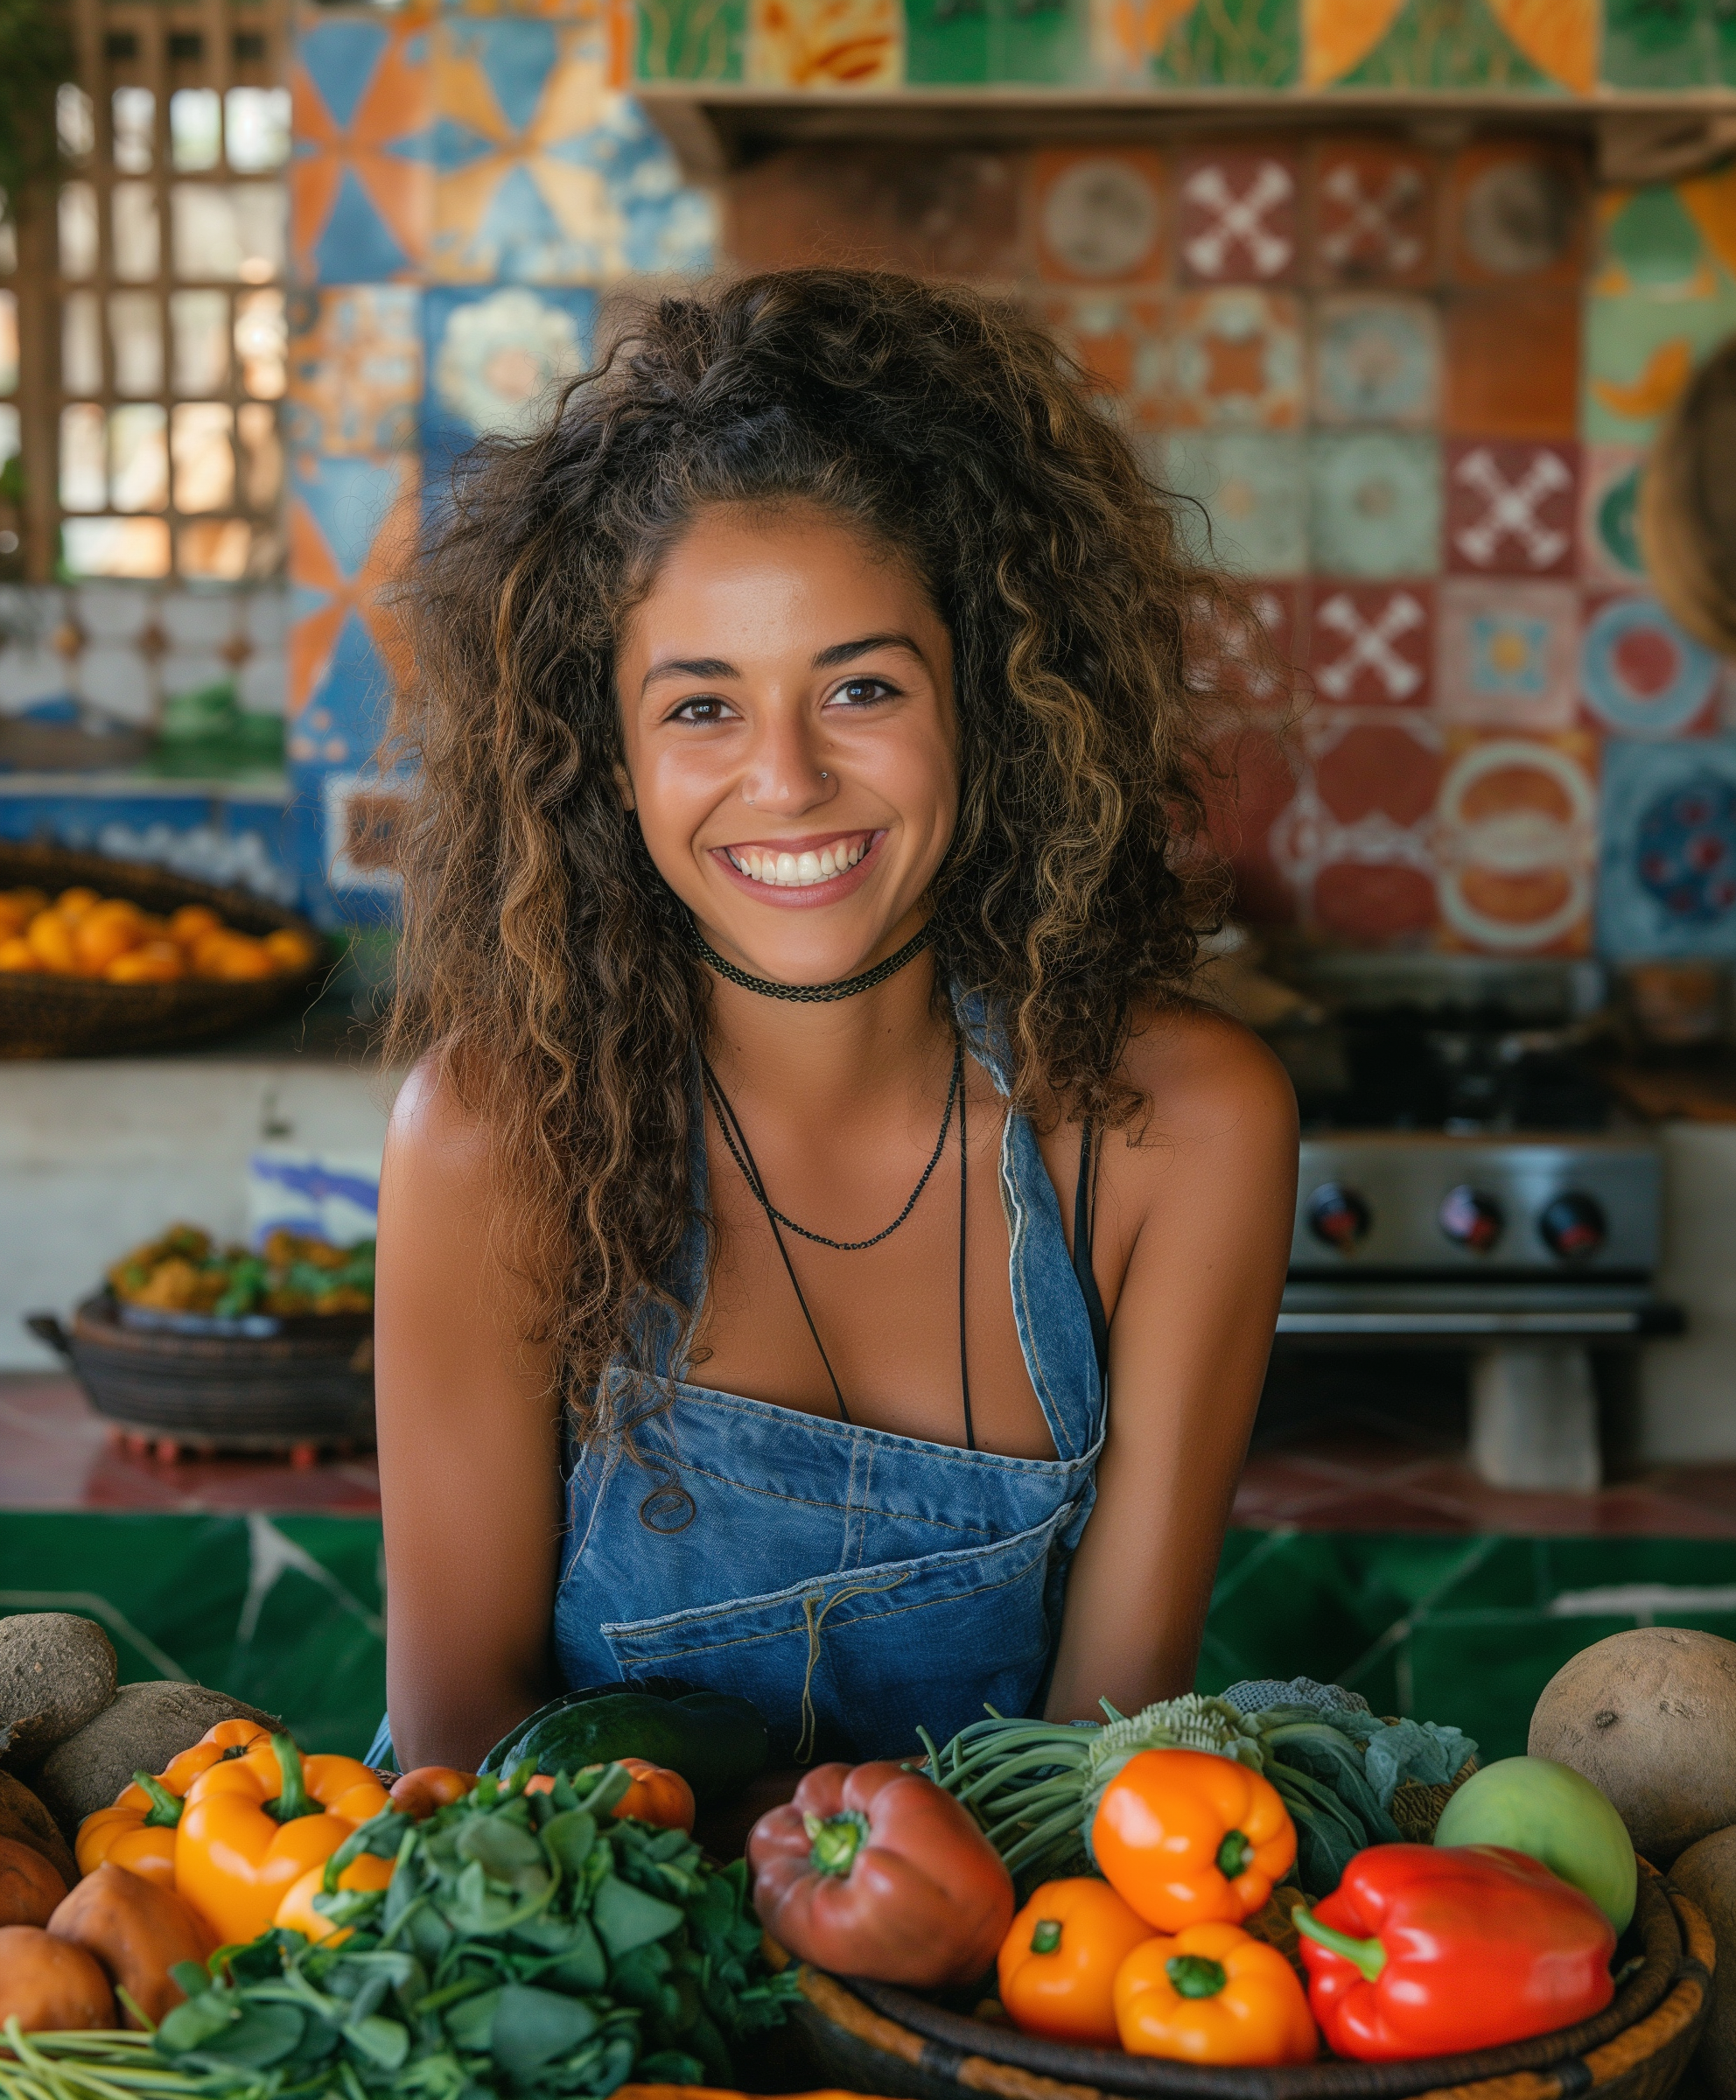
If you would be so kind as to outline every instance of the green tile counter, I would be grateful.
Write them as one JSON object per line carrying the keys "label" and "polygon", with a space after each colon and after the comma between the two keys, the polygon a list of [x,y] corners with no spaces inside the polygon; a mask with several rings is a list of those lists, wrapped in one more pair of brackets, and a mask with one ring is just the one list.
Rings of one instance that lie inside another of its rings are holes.
{"label": "green tile counter", "polygon": [[[1650,1621],[1693,1626],[1736,1638],[1736,1545],[1709,1539],[1516,1537],[1414,1532],[1340,1532],[1235,1530],[1226,1543],[1201,1661],[1200,1689],[1218,1690],[1239,1677],[1306,1674],[1362,1690],[1377,1711],[1454,1721],[1477,1739],[1486,1757],[1522,1751],[1530,1711],[1543,1684],[1572,1653],[1609,1633]],[[23,1512],[0,1517],[0,1612],[69,1609],[99,1619],[116,1642],[123,1681],[184,1675],[285,1716],[307,1748],[361,1754],[384,1703],[380,1524],[370,1517]]]}

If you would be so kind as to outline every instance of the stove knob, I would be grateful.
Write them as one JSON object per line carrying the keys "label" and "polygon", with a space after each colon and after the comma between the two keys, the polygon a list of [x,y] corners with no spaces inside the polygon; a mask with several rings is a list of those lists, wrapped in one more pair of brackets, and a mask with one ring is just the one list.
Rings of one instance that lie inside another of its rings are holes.
{"label": "stove knob", "polygon": [[1316,1187],[1308,1200],[1306,1214],[1310,1233],[1318,1241],[1341,1254],[1351,1254],[1367,1236],[1373,1222],[1368,1203],[1354,1190],[1336,1182],[1326,1182]]}
{"label": "stove knob", "polygon": [[1597,1200],[1584,1193],[1570,1192],[1554,1198],[1544,1208],[1538,1220],[1538,1233],[1551,1253],[1566,1261],[1588,1259],[1600,1251],[1607,1240],[1607,1219]]}
{"label": "stove knob", "polygon": [[1505,1223],[1504,1214],[1495,1199],[1463,1183],[1449,1190],[1442,1200],[1438,1215],[1440,1228],[1449,1242],[1480,1256],[1490,1253],[1502,1237]]}

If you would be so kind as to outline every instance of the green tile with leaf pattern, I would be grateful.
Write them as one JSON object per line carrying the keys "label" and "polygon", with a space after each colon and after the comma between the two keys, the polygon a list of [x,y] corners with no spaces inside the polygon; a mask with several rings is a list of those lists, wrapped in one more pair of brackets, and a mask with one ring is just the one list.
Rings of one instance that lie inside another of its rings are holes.
{"label": "green tile with leaf pattern", "polygon": [[990,78],[990,0],[905,0],[906,80],[912,84],[983,84]]}
{"label": "green tile with leaf pattern", "polygon": [[1707,0],[1605,0],[1601,74],[1607,85],[1632,90],[1675,88],[1711,84],[1717,77],[1714,55],[1717,42]]}
{"label": "green tile with leaf pattern", "polygon": [[1644,444],[1656,431],[1659,419],[1678,396],[1694,365],[1736,327],[1736,290],[1726,287],[1713,298],[1666,300],[1594,295],[1586,303],[1580,437],[1589,443]]}
{"label": "green tile with leaf pattern", "polygon": [[989,79],[993,82],[1018,82],[1053,87],[1088,84],[1093,76],[1088,0],[988,0]]}
{"label": "green tile with leaf pattern", "polygon": [[1195,4],[1172,29],[1152,64],[1152,77],[1168,85],[1278,88],[1295,85],[1300,74],[1301,39],[1299,0],[1195,0]]}
{"label": "green tile with leaf pattern", "polygon": [[1404,0],[1388,29],[1357,65],[1333,79],[1333,87],[1456,90],[1487,89],[1558,93],[1558,85],[1530,61],[1507,34],[1485,0]]}
{"label": "green tile with leaf pattern", "polygon": [[747,30],[748,0],[636,0],[635,73],[640,81],[699,81],[737,82],[742,80]]}

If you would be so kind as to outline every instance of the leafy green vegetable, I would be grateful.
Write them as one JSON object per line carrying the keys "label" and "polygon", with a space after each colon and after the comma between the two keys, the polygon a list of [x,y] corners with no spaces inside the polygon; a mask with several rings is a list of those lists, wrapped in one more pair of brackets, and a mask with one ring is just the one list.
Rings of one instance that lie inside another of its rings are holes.
{"label": "leafy green vegetable", "polygon": [[[278,1929],[213,1957],[215,1978],[189,1964],[176,1973],[190,1997],[165,2016],[153,2038],[156,2060],[188,2076],[172,2100],[475,2100],[497,2093],[525,2100],[606,2096],[633,2076],[668,2082],[731,2082],[730,2041],[781,2021],[794,1979],[766,1972],[742,1862],[718,1871],[684,1833],[607,1816],[630,1782],[620,1766],[597,1767],[531,1794],[527,1764],[418,1824],[389,1808],[354,1831],[329,1863],[316,1907],[350,1930],[340,1945]],[[396,1860],[385,1891],[341,1891],[342,1869],[364,1852]]]}

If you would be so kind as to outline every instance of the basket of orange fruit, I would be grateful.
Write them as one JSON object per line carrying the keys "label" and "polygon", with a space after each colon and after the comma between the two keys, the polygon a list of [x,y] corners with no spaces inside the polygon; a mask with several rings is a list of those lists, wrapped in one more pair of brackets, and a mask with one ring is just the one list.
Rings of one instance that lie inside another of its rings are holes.
{"label": "basket of orange fruit", "polygon": [[217,888],[154,866],[116,861],[63,848],[0,844],[0,1058],[111,1055],[173,1046],[234,1032],[305,998],[326,957],[326,942],[310,921],[242,891]]}

